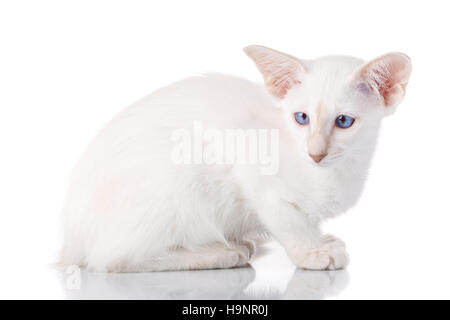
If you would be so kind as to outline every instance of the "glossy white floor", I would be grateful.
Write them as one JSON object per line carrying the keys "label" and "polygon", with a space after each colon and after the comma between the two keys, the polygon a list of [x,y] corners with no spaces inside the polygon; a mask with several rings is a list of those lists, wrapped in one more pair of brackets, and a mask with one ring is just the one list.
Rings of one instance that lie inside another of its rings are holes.
{"label": "glossy white floor", "polygon": [[444,270],[416,269],[412,260],[410,265],[398,268],[394,267],[388,272],[377,266],[361,270],[352,265],[347,270],[333,271],[308,271],[297,269],[290,263],[282,248],[275,243],[269,243],[260,249],[252,261],[252,267],[235,269],[123,274],[99,274],[82,272],[80,279],[73,280],[74,273],[69,274],[55,270],[50,267],[26,273],[23,278],[8,278],[3,289],[9,288],[10,292],[1,290],[2,298],[88,299],[360,299],[373,298],[377,299],[414,298],[449,298],[448,288],[450,284],[448,273]]}
{"label": "glossy white floor", "polygon": [[73,299],[319,299],[337,296],[348,285],[349,274],[346,270],[340,271],[316,272],[297,270],[289,261],[282,248],[273,242],[261,248],[252,261],[252,267],[234,269],[173,272],[164,272],[133,274],[105,274],[81,273],[80,289],[71,289],[78,284],[74,279],[73,274],[54,273],[59,279],[64,298]]}

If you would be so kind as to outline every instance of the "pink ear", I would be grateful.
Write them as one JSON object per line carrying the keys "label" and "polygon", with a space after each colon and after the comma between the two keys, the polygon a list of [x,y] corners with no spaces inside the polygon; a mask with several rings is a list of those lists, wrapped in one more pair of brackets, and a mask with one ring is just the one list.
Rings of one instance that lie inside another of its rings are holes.
{"label": "pink ear", "polygon": [[358,72],[358,77],[366,82],[370,88],[377,91],[383,100],[385,106],[392,107],[400,103],[404,96],[406,88],[412,69],[410,58],[406,54],[394,52],[384,55],[369,62],[362,67]]}
{"label": "pink ear", "polygon": [[304,71],[303,67],[297,59],[286,54],[262,46],[252,45],[244,48],[245,53],[253,60],[263,76],[267,89],[276,97],[282,99],[293,85],[301,83],[300,76]]}

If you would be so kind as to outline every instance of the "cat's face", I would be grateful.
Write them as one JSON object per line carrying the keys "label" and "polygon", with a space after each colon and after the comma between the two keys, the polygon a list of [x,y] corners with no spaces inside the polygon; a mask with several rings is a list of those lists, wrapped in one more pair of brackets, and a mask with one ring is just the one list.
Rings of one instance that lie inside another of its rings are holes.
{"label": "cat's face", "polygon": [[365,64],[362,60],[350,57],[338,56],[325,57],[312,61],[302,61],[291,56],[261,46],[250,46],[244,50],[254,60],[264,77],[267,89],[278,100],[285,117],[287,126],[294,138],[301,156],[316,165],[324,167],[331,166],[348,157],[357,158],[372,148],[375,142],[380,122],[384,116],[393,112],[404,96],[405,89],[411,70],[410,60],[405,54],[393,53],[383,56]]}
{"label": "cat's face", "polygon": [[303,62],[309,71],[302,76],[302,83],[291,88],[282,101],[282,111],[285,115],[287,125],[291,133],[295,136],[300,154],[308,160],[321,166],[330,166],[349,156],[356,156],[368,146],[374,143],[380,122],[384,114],[384,109],[376,95],[371,92],[366,84],[353,79],[354,71],[364,63],[358,59],[338,57],[327,57],[311,62]]}

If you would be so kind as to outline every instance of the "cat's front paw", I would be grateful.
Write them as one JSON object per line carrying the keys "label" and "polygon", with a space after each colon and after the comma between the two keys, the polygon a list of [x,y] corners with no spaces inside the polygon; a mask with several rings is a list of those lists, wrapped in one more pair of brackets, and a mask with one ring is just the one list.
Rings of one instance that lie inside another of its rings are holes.
{"label": "cat's front paw", "polygon": [[349,262],[349,257],[346,251],[344,242],[336,237],[330,235],[324,237],[319,246],[305,250],[300,250],[295,253],[293,257],[294,263],[300,268],[312,270],[333,270],[345,268]]}

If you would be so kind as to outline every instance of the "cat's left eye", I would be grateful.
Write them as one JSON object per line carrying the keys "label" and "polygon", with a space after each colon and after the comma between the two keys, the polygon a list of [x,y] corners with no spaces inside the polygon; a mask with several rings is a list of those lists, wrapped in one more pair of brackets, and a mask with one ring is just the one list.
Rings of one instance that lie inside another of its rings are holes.
{"label": "cat's left eye", "polygon": [[336,118],[335,123],[337,127],[345,129],[351,127],[353,124],[355,120],[353,117],[346,115],[340,115]]}

